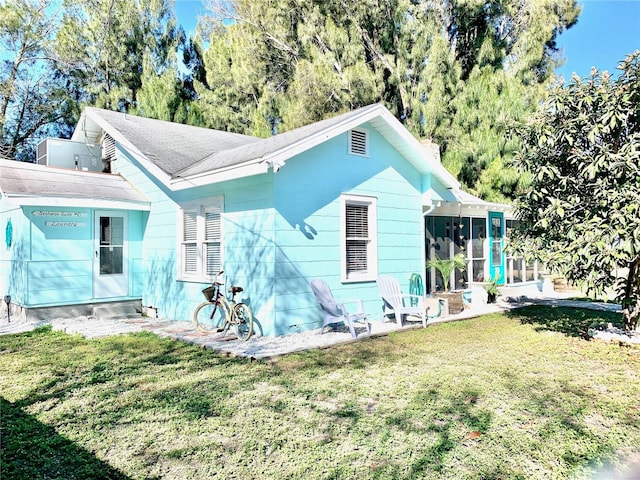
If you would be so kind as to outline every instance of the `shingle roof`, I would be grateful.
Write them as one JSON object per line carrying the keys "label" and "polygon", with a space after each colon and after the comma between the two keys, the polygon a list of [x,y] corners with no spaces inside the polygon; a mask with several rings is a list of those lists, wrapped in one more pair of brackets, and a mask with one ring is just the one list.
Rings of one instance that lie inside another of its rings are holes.
{"label": "shingle roof", "polygon": [[271,167],[276,171],[290,158],[316,145],[367,122],[387,139],[399,153],[412,163],[422,173],[432,173],[448,186],[459,186],[458,182],[440,163],[431,151],[427,151],[382,104],[374,104],[264,139],[243,135],[134,116],[90,107],[86,108],[72,137],[74,141],[98,142],[101,130],[107,133],[127,150],[146,164],[146,168],[169,188],[181,189],[216,181],[223,177],[227,179],[266,172]]}
{"label": "shingle roof", "polygon": [[53,197],[116,201],[139,203],[148,203],[147,199],[127,181],[118,175],[56,168],[10,160],[0,160],[0,192],[9,197]]}
{"label": "shingle roof", "polygon": [[125,139],[149,160],[170,176],[211,155],[238,147],[248,145],[261,140],[255,137],[222,131],[136,116],[87,106],[84,113],[118,141]]}
{"label": "shingle roof", "polygon": [[357,117],[367,112],[380,108],[380,104],[374,104],[308,125],[247,144],[242,145],[225,151],[218,151],[179,172],[179,176],[185,176],[195,175],[261,158],[304,140],[352,118]]}

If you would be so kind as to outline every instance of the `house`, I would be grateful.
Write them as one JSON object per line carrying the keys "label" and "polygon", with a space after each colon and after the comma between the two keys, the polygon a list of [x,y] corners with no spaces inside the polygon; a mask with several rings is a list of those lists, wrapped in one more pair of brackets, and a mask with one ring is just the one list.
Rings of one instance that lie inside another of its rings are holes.
{"label": "house", "polygon": [[[0,224],[7,237],[0,251],[0,292],[11,295],[16,312],[32,316],[50,314],[49,309],[57,307],[91,308],[117,301],[155,307],[161,317],[187,321],[203,298],[201,292],[222,269],[227,284],[243,285],[242,300],[252,307],[259,334],[280,335],[319,327],[322,318],[308,283],[314,277],[324,278],[338,297],[362,298],[371,315],[382,311],[375,280],[379,273],[397,276],[406,288],[411,273],[424,273],[427,255],[453,253],[469,240],[483,250],[468,249],[473,280],[487,280],[498,261],[504,270],[509,262],[502,253],[509,212],[504,205],[489,204],[462,192],[456,179],[441,166],[436,147],[421,145],[383,105],[375,104],[265,139],[166,122],[93,108],[85,108],[70,141],[49,139],[38,147],[38,165],[0,160]],[[435,272],[427,272],[428,287],[437,287]]]}

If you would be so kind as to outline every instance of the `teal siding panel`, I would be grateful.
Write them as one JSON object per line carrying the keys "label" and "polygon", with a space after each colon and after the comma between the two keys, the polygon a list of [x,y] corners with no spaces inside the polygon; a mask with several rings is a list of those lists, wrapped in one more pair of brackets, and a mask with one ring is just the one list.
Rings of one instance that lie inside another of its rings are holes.
{"label": "teal siding panel", "polygon": [[25,213],[31,224],[30,247],[31,251],[30,260],[53,261],[63,259],[72,261],[77,260],[85,260],[93,257],[94,244],[93,239],[93,212],[89,209],[85,209],[50,207],[25,207]]}
{"label": "teal siding panel", "polygon": [[[375,196],[377,200],[378,258],[379,274],[392,274],[407,280],[412,273],[422,273],[423,252],[421,195],[424,178],[382,138],[373,128],[369,127],[370,138],[369,157],[350,156],[346,153],[347,135],[341,135],[289,161],[274,177],[275,204],[278,215],[275,221],[275,231],[278,247],[276,251],[276,309],[277,321],[292,329],[294,325],[304,325],[303,329],[320,327],[320,317],[308,282],[313,278],[322,278],[328,282],[336,297],[364,299],[366,311],[379,318],[383,315],[376,282],[366,282],[342,284],[340,279],[341,261],[340,195],[344,193]],[[305,322],[303,315],[313,315]]]}
{"label": "teal siding panel", "polygon": [[142,223],[144,233],[140,258],[133,258],[131,281],[141,278],[144,304],[158,307],[161,315],[176,319],[190,319],[194,309],[203,299],[201,291],[207,284],[177,281],[176,258],[176,215],[178,202],[224,194],[223,234],[224,238],[223,258],[226,284],[240,284],[245,290],[239,297],[253,308],[259,332],[269,335],[285,334],[320,326],[321,316],[308,282],[315,277],[327,279],[337,297],[362,298],[373,316],[381,313],[376,282],[345,284],[340,283],[340,195],[346,193],[376,196],[378,209],[378,265],[380,273],[396,274],[407,287],[410,273],[422,271],[423,244],[421,194],[426,180],[380,136],[372,126],[366,126],[370,134],[370,157],[347,155],[347,134],[328,141],[289,161],[277,172],[171,193],[148,176],[132,157],[121,151],[116,168],[152,202],[152,207]]}
{"label": "teal siding panel", "polygon": [[56,261],[31,261],[27,263],[28,279],[28,290],[25,305],[29,306],[46,305],[56,305],[90,301],[92,297],[92,260],[78,260],[74,261],[64,260]]}
{"label": "teal siding panel", "polygon": [[[13,303],[24,304],[26,296],[26,269],[24,265],[28,259],[30,252],[28,243],[30,232],[29,225],[23,211],[12,204],[0,199],[0,226],[2,234],[2,242],[0,246],[0,296],[11,295]],[[9,219],[11,220],[12,230],[12,242],[9,248],[6,244],[6,230]]]}
{"label": "teal siding panel", "polygon": [[117,166],[117,170],[139,189],[153,203],[144,223],[143,255],[140,263],[143,304],[158,307],[160,316],[178,320],[190,320],[195,309],[204,299],[201,291],[207,283],[177,281],[177,238],[176,234],[178,203],[220,195],[224,195],[223,232],[223,256],[226,284],[240,284],[246,289],[237,299],[246,301],[254,311],[259,331],[270,334],[276,331],[273,325],[274,244],[273,233],[272,184],[271,175],[262,175],[175,192],[171,192],[150,177],[133,157],[120,149]]}

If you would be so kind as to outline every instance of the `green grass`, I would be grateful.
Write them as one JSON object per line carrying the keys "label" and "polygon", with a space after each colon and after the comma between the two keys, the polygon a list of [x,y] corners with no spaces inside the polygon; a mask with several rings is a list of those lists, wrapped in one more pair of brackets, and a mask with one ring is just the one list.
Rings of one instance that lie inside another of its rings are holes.
{"label": "green grass", "polygon": [[3,478],[128,479],[247,478],[301,479],[376,478],[483,479],[582,478],[637,451],[640,439],[640,348],[583,339],[588,327],[619,321],[620,315],[559,308],[531,307],[506,315],[494,315],[371,339],[339,347],[287,356],[274,363],[258,363],[224,357],[203,349],[145,334],[90,340],[44,329],[29,333],[0,337],[0,380],[2,427],[1,469]]}

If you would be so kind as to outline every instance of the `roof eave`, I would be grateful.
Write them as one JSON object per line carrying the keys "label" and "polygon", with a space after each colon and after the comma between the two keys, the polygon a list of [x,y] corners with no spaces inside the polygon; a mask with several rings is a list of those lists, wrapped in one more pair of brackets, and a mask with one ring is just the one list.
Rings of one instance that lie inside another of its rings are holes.
{"label": "roof eave", "polygon": [[213,184],[252,176],[267,173],[270,167],[261,159],[254,159],[244,163],[222,168],[200,174],[196,174],[183,177],[176,177],[172,178],[169,184],[169,188],[174,191]]}
{"label": "roof eave", "polygon": [[35,195],[13,194],[5,194],[4,197],[10,202],[18,206],[47,206],[104,209],[127,210],[149,211],[151,206],[150,202],[146,201],[123,200],[119,199],[96,198],[78,197],[62,195]]}
{"label": "roof eave", "polygon": [[[78,126],[84,123],[86,125],[86,119],[88,118],[108,134],[142,165],[148,171],[163,184],[168,187],[171,182],[171,176],[162,170],[131,142],[108,122],[108,120],[104,119],[99,115],[98,110],[91,107],[86,107],[83,112],[80,120]],[[76,137],[77,127],[72,137]]]}

